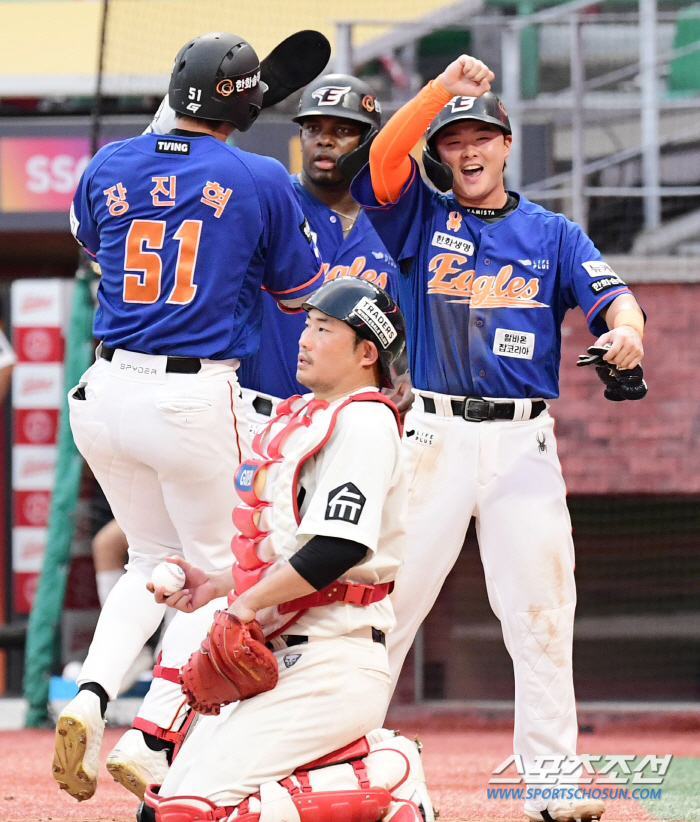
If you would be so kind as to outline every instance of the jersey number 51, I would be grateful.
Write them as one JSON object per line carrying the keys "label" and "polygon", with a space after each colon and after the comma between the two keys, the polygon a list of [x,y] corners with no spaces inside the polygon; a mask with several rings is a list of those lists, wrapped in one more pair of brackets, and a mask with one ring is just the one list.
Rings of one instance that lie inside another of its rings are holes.
{"label": "jersey number 51", "polygon": [[[133,220],[126,237],[124,269],[128,272],[139,272],[125,274],[123,288],[123,300],[127,303],[153,304],[160,298],[163,263],[159,251],[163,249],[166,231],[166,222],[151,220]],[[166,303],[183,305],[193,301],[197,288],[194,282],[194,275],[202,228],[202,220],[184,220],[173,236],[173,240],[179,243],[174,285]]]}

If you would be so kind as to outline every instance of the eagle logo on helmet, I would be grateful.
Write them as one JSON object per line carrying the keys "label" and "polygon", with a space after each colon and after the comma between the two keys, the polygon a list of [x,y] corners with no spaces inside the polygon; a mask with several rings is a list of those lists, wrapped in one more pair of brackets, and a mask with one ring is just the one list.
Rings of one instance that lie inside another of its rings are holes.
{"label": "eagle logo on helmet", "polygon": [[311,96],[318,101],[318,106],[334,106],[338,104],[344,96],[351,90],[351,86],[345,86],[341,87],[333,86],[324,86],[312,92]]}
{"label": "eagle logo on helmet", "polygon": [[498,104],[499,108],[504,116],[506,117],[508,116],[505,108],[501,100],[499,98]]}
{"label": "eagle logo on helmet", "polygon": [[220,94],[225,97],[230,96],[235,90],[235,88],[232,80],[228,78],[222,80],[217,84],[216,88],[216,92]]}
{"label": "eagle logo on helmet", "polygon": [[455,96],[445,105],[448,107],[455,113],[471,110],[477,98],[473,97],[459,96]]}
{"label": "eagle logo on helmet", "polygon": [[362,106],[369,112],[373,112],[375,109],[375,99],[369,95],[365,95],[361,102]]}

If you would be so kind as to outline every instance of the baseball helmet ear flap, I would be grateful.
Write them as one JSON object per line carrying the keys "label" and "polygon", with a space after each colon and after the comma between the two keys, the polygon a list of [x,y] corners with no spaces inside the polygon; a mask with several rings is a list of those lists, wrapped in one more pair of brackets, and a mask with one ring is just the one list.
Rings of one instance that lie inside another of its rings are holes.
{"label": "baseball helmet ear flap", "polygon": [[424,146],[422,153],[422,159],[424,168],[427,176],[439,191],[446,192],[452,189],[454,180],[452,170],[448,164],[440,160],[435,149],[434,145],[429,142]]}
{"label": "baseball helmet ear flap", "polygon": [[359,172],[368,162],[371,145],[378,133],[376,128],[370,127],[362,138],[358,146],[354,149],[339,156],[335,163],[336,166],[347,180],[352,181]]}

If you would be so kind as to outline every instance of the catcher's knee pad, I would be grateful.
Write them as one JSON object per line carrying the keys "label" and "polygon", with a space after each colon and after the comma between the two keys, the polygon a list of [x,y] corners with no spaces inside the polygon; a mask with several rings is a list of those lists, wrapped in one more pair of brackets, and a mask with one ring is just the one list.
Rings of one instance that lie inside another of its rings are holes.
{"label": "catcher's knee pad", "polygon": [[150,785],[146,791],[143,804],[144,808],[139,811],[142,818],[147,820],[155,818],[156,822],[224,822],[230,818],[234,818],[239,822],[258,822],[260,815],[260,802],[258,797],[250,797],[235,808],[218,806],[206,798],[194,796],[183,796],[159,797],[159,785]]}
{"label": "catcher's knee pad", "polygon": [[[387,729],[377,729],[362,740],[365,746],[347,746],[334,758],[334,754],[312,763],[312,767],[299,769],[286,780],[262,785],[260,791],[261,809],[260,822],[375,822],[379,819],[401,822],[434,822],[434,812],[426,787],[424,774],[417,744]],[[348,755],[349,748],[355,749]]]}
{"label": "catcher's knee pad", "polygon": [[154,808],[157,822],[266,822],[378,822],[434,822],[434,813],[427,789],[418,745],[392,731],[377,729],[358,742],[296,771],[287,779],[262,784],[259,795],[251,796],[234,808],[217,806],[205,798],[185,796],[161,798],[158,794],[158,786],[148,786],[145,797],[145,806]]}
{"label": "catcher's knee pad", "polygon": [[[367,738],[370,744],[370,753],[367,758],[372,785],[375,779],[393,778],[394,768],[398,767],[398,756],[403,757],[405,762],[404,774],[397,783],[389,786],[393,801],[384,822],[392,819],[396,822],[409,822],[409,810],[413,814],[417,811],[422,822],[434,822],[435,818],[432,803],[427,790],[425,776],[418,743],[387,729],[380,728],[368,734]],[[388,765],[390,760],[392,764],[391,774]],[[414,808],[407,807],[409,802]],[[393,754],[392,760],[387,758]]]}

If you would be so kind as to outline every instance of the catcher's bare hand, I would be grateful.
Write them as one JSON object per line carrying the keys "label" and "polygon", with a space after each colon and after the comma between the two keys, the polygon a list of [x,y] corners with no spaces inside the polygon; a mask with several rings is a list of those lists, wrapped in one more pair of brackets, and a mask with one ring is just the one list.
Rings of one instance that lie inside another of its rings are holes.
{"label": "catcher's bare hand", "polygon": [[165,604],[171,607],[189,614],[205,605],[220,594],[217,591],[216,586],[207,573],[179,557],[170,557],[169,561],[179,565],[185,572],[185,584],[183,588],[169,596],[165,596],[165,587],[155,588],[152,582],[148,582],[146,588],[155,595],[156,602]]}
{"label": "catcher's bare hand", "polygon": [[598,338],[595,345],[601,347],[611,344],[603,359],[622,369],[631,369],[640,364],[644,354],[641,336],[637,330],[630,326],[622,325],[607,332]]}
{"label": "catcher's bare hand", "polygon": [[227,610],[231,614],[241,620],[242,623],[246,624],[252,622],[256,617],[256,611],[247,605],[245,599],[245,595],[241,595],[235,600]]}
{"label": "catcher's bare hand", "polygon": [[482,61],[468,55],[461,55],[446,68],[439,77],[446,90],[454,96],[463,96],[478,97],[490,90],[490,84],[495,75]]}

